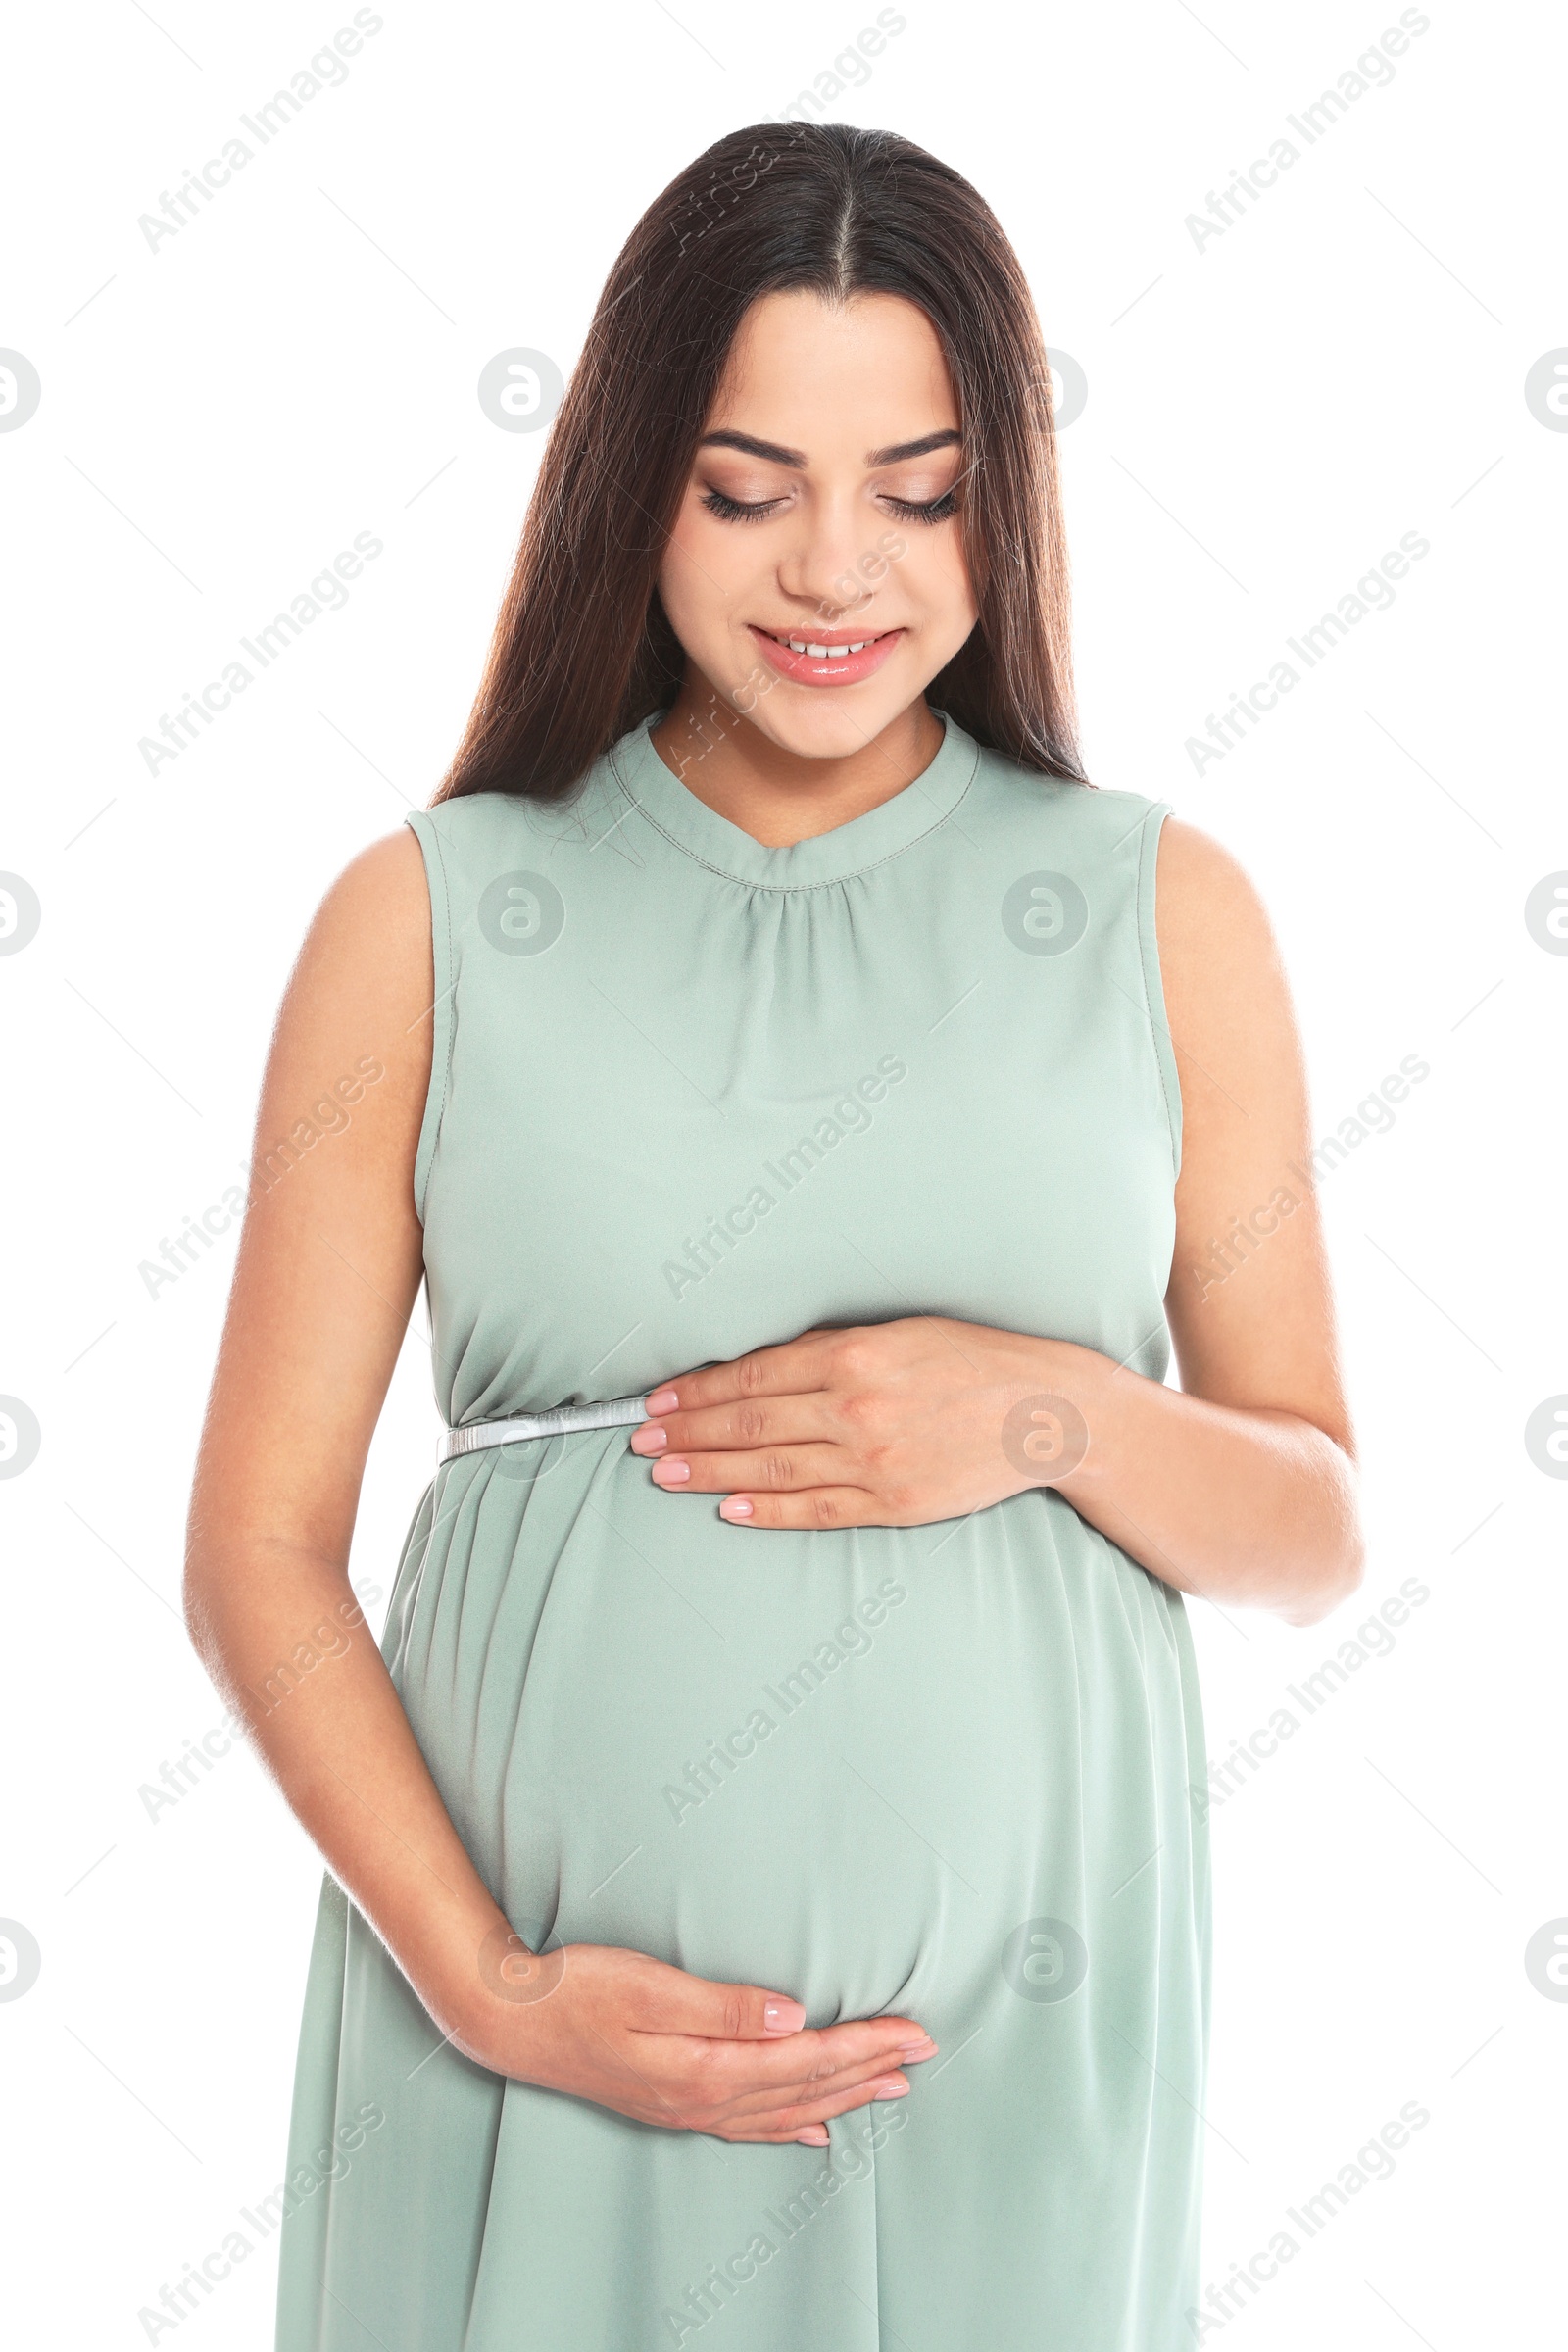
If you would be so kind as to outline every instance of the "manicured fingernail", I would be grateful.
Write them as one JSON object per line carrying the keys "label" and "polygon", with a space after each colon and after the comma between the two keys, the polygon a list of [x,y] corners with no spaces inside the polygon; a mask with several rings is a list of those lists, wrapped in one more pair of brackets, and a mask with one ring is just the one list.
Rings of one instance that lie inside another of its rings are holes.
{"label": "manicured fingernail", "polygon": [[644,1398],[644,1412],[651,1418],[676,1409],[678,1402],[677,1395],[674,1389],[666,1387],[659,1390]]}
{"label": "manicured fingernail", "polygon": [[665,1486],[675,1486],[689,1482],[691,1474],[689,1462],[679,1458],[665,1458],[657,1462],[652,1474],[655,1481]]}
{"label": "manicured fingernail", "polygon": [[829,2136],[824,2127],[808,2127],[796,2135],[799,2143],[818,2147],[829,2145]]}
{"label": "manicured fingernail", "polygon": [[799,2032],[805,2025],[807,2013],[803,2005],[793,1999],[781,1998],[764,2002],[764,2030],[767,2034],[774,2035],[790,2034]]}
{"label": "manicured fingernail", "polygon": [[896,2099],[908,2095],[910,2086],[907,2082],[896,2078],[889,2078],[876,2082],[871,2086],[872,2098],[879,2101]]}
{"label": "manicured fingernail", "polygon": [[651,1455],[662,1452],[668,1445],[668,1435],[665,1429],[656,1424],[639,1427],[635,1432],[630,1442],[631,1451],[643,1455]]}
{"label": "manicured fingernail", "polygon": [[754,1506],[751,1501],[741,1496],[728,1496],[719,1504],[719,1515],[727,1520],[736,1521],[745,1521],[754,1517]]}
{"label": "manicured fingernail", "polygon": [[928,2037],[919,2042],[901,2046],[897,2054],[900,2062],[924,2060],[936,2054],[938,2045]]}

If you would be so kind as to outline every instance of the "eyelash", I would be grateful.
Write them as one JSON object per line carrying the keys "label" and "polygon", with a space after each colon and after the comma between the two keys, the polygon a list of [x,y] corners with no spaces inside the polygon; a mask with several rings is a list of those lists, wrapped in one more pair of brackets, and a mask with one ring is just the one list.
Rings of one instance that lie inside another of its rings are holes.
{"label": "eyelash", "polygon": [[[935,500],[919,506],[888,496],[884,502],[901,520],[932,524],[947,520],[956,510],[956,490],[953,489]],[[760,521],[768,515],[778,501],[750,504],[734,500],[716,489],[709,489],[701,502],[719,518],[728,521]]]}

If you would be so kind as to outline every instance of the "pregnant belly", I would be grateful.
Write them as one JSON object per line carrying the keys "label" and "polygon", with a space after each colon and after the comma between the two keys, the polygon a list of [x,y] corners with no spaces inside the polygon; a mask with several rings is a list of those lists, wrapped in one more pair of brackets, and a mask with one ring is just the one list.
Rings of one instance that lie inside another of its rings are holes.
{"label": "pregnant belly", "polygon": [[711,1499],[662,1494],[616,1431],[481,1457],[447,1469],[410,1540],[384,1642],[406,1708],[464,1840],[514,1927],[529,1940],[627,1944],[712,1979],[753,1983],[799,1996],[814,2025],[898,2008],[936,2028],[1008,1983],[1028,1998],[1067,1998],[1090,1965],[1135,1979],[1197,1901],[1203,1855],[1187,1795],[1203,1750],[1182,1604],[1054,1497],[1032,1493],[961,1521],[915,1529],[770,1534],[727,1527]]}

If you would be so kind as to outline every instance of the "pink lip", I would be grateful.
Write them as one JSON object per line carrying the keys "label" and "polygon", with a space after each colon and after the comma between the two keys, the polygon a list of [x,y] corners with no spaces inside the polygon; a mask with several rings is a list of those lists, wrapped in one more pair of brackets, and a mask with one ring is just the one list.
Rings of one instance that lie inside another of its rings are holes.
{"label": "pink lip", "polygon": [[[751,632],[765,659],[785,679],[816,687],[855,683],[874,673],[892,654],[905,632],[901,627],[873,636],[860,652],[830,660],[817,660],[796,653],[765,631],[751,623]],[[856,642],[851,631],[837,629],[808,639],[812,643]]]}

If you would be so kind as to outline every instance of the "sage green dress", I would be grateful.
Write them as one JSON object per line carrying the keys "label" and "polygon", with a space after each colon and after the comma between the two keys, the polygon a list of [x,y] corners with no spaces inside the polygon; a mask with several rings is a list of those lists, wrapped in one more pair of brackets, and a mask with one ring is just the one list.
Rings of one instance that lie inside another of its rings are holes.
{"label": "sage green dress", "polygon": [[[382,1644],[421,1749],[477,1868],[527,1944],[599,1942],[798,1996],[814,2026],[897,2011],[941,2043],[907,2097],[832,2122],[829,2150],[736,2144],[658,2128],[490,2073],[454,2052],[336,1884],[324,1886],[305,2006],[282,2229],[279,2352],[642,2352],[696,2343],[748,2352],[1177,2352],[1196,2299],[1209,1928],[1203,1734],[1184,1602],[1046,1489],[920,1528],[765,1533],[721,1522],[716,1497],[662,1492],[616,1427],[462,1456],[440,1470],[416,1514]],[[1164,1373],[1180,1106],[1153,932],[1159,803],[1027,774],[949,722],[933,764],[882,807],[795,848],[766,849],[703,805],[634,729],[564,808],[485,793],[413,816],[431,887],[436,983],[434,1065],[416,1163],[439,1399],[451,1425],[648,1392],[671,1375],[827,1325],[934,1314],[1078,1342],[1156,1380]]]}

